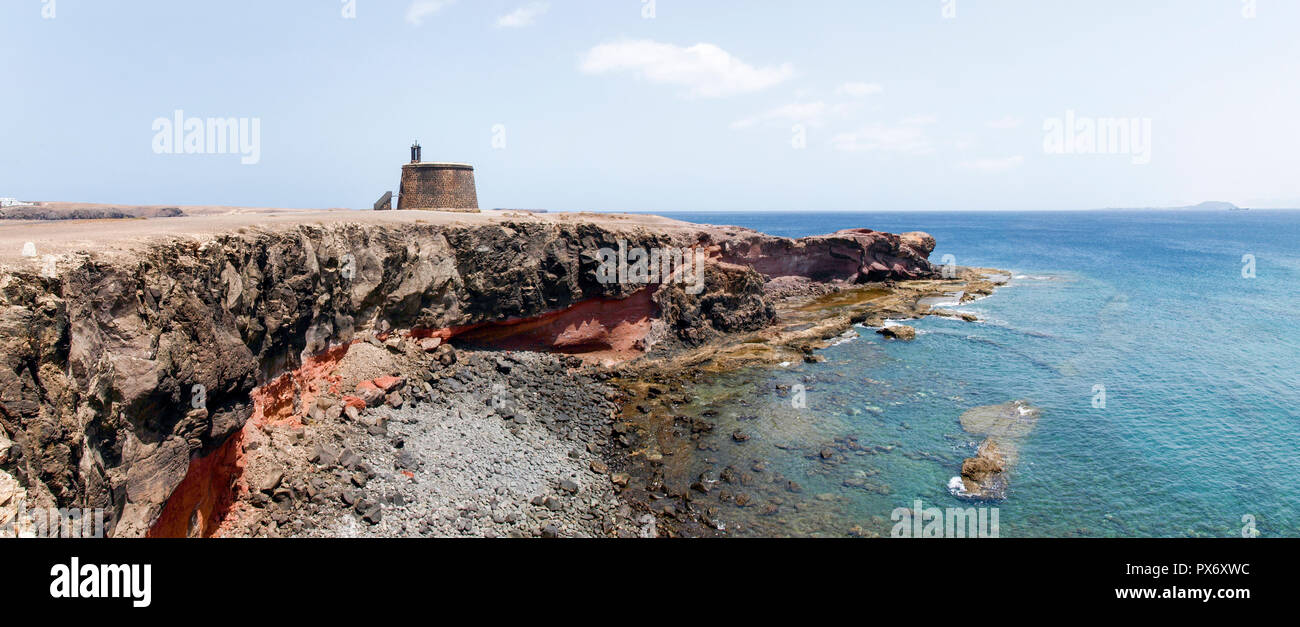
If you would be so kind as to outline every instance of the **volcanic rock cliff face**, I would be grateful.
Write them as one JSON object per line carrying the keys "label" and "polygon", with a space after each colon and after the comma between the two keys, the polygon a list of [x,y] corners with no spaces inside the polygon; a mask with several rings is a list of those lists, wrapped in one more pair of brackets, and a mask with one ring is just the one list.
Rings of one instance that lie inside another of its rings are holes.
{"label": "volcanic rock cliff face", "polygon": [[854,282],[891,279],[924,278],[934,273],[928,259],[936,244],[934,238],[925,233],[915,232],[899,235],[864,229],[847,229],[830,235],[809,237],[793,240],[754,233],[724,241],[722,248],[722,258],[726,261],[750,266],[768,277],[800,276],[820,281],[836,280]]}
{"label": "volcanic rock cliff face", "polygon": [[[253,390],[364,332],[400,332],[476,343],[578,353],[637,354],[662,345],[697,345],[724,333],[757,329],[771,322],[774,310],[763,294],[765,279],[790,275],[853,281],[927,277],[933,240],[922,234],[899,236],[863,230],[795,241],[737,229],[675,229],[617,228],[594,222],[505,221],[470,225],[337,223],[245,230],[205,238],[161,237],[129,255],[76,254],[64,257],[54,276],[18,266],[0,274],[0,478],[8,480],[4,502],[21,489],[30,505],[107,508],[111,536],[144,536],[196,457],[214,452],[254,414]],[[621,239],[629,247],[680,247],[709,251],[704,292],[693,295],[685,286],[608,283],[597,279],[598,249],[617,248]]]}

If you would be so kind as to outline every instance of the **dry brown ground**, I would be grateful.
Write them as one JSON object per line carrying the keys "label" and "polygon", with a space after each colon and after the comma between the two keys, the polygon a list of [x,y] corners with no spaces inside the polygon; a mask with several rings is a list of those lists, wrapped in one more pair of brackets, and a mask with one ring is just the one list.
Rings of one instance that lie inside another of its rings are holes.
{"label": "dry brown ground", "polygon": [[[453,224],[483,224],[496,222],[527,220],[546,223],[585,222],[613,226],[625,225],[629,228],[653,226],[660,230],[680,229],[699,229],[697,225],[652,215],[600,213],[530,213],[515,211],[486,211],[475,213],[428,211],[380,211],[336,209],[312,210],[186,206],[181,208],[187,216],[168,218],[0,222],[0,263],[38,263],[44,256],[84,252],[106,255],[137,250],[150,241],[159,238],[189,237],[201,242],[215,235],[241,229],[290,229],[302,224],[360,223],[365,224],[408,223]],[[129,208],[118,205],[91,205],[83,203],[42,203],[46,206]],[[25,259],[22,254],[25,243],[34,243],[37,259]]]}

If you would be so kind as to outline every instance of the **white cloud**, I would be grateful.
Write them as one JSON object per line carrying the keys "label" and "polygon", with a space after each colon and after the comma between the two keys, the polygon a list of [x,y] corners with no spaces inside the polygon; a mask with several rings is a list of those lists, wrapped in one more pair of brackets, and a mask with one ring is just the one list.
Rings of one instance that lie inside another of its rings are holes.
{"label": "white cloud", "polygon": [[1023,123],[1021,119],[1009,115],[1000,119],[987,122],[986,126],[995,129],[1011,129],[1019,127]]}
{"label": "white cloud", "polygon": [[425,19],[436,14],[446,7],[454,3],[457,0],[414,0],[408,8],[405,19],[410,24],[417,26],[422,25]]}
{"label": "white cloud", "polygon": [[986,158],[963,162],[959,164],[959,168],[988,173],[996,173],[1005,172],[1016,168],[1020,166],[1024,163],[1024,157],[1019,155],[1003,158]]}
{"label": "white cloud", "polygon": [[753,127],[765,122],[776,121],[801,122],[819,126],[828,109],[823,101],[802,103],[794,103],[775,108],[765,112],[736,121],[730,125],[732,129],[743,129]]}
{"label": "white cloud", "polygon": [[794,70],[789,63],[777,66],[757,67],[745,63],[713,44],[701,43],[686,48],[648,40],[632,40],[597,45],[584,56],[580,67],[582,71],[589,74],[630,71],[653,83],[685,86],[692,97],[713,98],[762,90],[784,82],[793,76]]}
{"label": "white cloud", "polygon": [[879,152],[921,155],[933,153],[934,145],[925,132],[924,127],[936,121],[932,116],[916,116],[903,120],[900,124],[892,125],[872,124],[851,132],[838,134],[832,138],[831,143],[834,149],[847,152]]}
{"label": "white cloud", "polygon": [[532,24],[537,17],[545,13],[550,9],[550,2],[538,1],[540,2],[532,2],[517,9],[512,12],[501,17],[497,21],[496,26],[500,28],[514,28],[527,26]]}
{"label": "white cloud", "polygon": [[879,84],[859,82],[846,82],[837,87],[835,91],[835,95],[848,96],[858,98],[878,94],[883,92],[883,87]]}

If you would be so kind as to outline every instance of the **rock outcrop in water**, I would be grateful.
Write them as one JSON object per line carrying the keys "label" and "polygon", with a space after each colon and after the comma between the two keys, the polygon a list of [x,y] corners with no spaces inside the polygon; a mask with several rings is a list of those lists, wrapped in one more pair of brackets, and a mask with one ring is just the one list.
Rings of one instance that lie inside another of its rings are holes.
{"label": "rock outcrop in water", "polygon": [[[861,230],[802,240],[787,240],[736,229],[650,229],[591,222],[523,221],[466,225],[318,223],[245,230],[205,238],[162,237],[124,255],[86,252],[63,256],[53,277],[34,267],[16,266],[0,271],[0,444],[0,476],[14,479],[34,505],[106,508],[112,536],[145,535],[195,460],[217,451],[254,414],[253,390],[272,382],[294,381],[278,378],[364,332],[403,332],[408,336],[629,358],[660,346],[697,345],[726,333],[758,329],[771,322],[773,310],[762,289],[767,278],[791,275],[846,281],[913,278],[934,272],[926,259],[934,240],[919,234],[900,236]],[[620,240],[633,247],[693,247],[710,251],[703,293],[693,294],[679,285],[642,285],[600,282],[596,274],[598,248],[616,247]],[[290,388],[279,402],[297,404],[304,399]]]}
{"label": "rock outcrop in water", "polygon": [[957,496],[975,499],[1002,499],[1006,497],[1009,473],[1018,460],[1019,442],[1033,430],[1041,412],[1022,400],[1008,403],[974,408],[962,414],[961,423],[964,430],[971,435],[987,436],[978,447],[975,456],[963,461],[960,477],[954,477],[950,487]]}
{"label": "rock outcrop in water", "polygon": [[905,325],[891,325],[880,328],[877,333],[887,338],[896,340],[909,341],[915,340],[917,336],[917,332],[915,328]]}

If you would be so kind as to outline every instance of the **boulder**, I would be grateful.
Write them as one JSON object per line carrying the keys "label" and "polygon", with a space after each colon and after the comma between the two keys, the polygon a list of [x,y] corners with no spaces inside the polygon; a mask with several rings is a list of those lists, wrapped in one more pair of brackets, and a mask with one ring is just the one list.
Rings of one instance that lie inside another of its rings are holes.
{"label": "boulder", "polygon": [[927,258],[933,251],[937,244],[935,238],[928,233],[916,231],[904,233],[899,236],[901,243],[911,248],[914,252]]}
{"label": "boulder", "polygon": [[367,408],[371,408],[376,407],[384,403],[387,393],[372,381],[364,381],[357,385],[356,392],[356,396],[362,400]]}
{"label": "boulder", "polygon": [[904,325],[891,325],[879,329],[877,333],[889,339],[907,341],[911,341],[915,339],[917,335],[916,329],[912,327]]}

